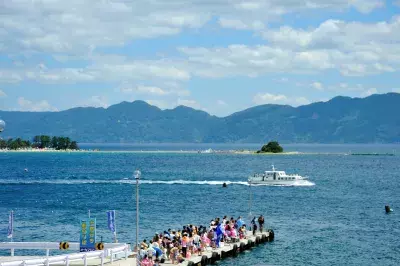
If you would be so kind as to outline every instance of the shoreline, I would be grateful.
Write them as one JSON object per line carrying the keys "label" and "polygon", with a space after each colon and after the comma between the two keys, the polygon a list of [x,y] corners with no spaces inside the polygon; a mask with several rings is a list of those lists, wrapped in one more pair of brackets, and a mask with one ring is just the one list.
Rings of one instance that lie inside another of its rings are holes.
{"label": "shoreline", "polygon": [[291,152],[273,153],[258,153],[252,150],[213,150],[211,151],[207,150],[203,151],[197,150],[100,150],[96,149],[92,150],[87,150],[83,149],[77,150],[63,150],[41,149],[22,149],[14,150],[4,149],[0,149],[0,152],[7,153],[177,153],[200,154],[252,154],[283,155],[300,154],[300,152],[295,151]]}
{"label": "shoreline", "polygon": [[0,149],[0,154],[3,153],[75,153],[121,153],[144,154],[214,154],[237,155],[272,156],[297,155],[353,155],[348,153],[342,152],[305,152],[293,151],[278,153],[257,153],[257,151],[249,150],[215,150],[211,151],[185,150],[83,150],[85,149],[77,150],[57,150],[45,149],[41,150],[37,149],[30,149],[12,150]]}
{"label": "shoreline", "polygon": [[355,156],[396,156],[396,153],[378,153],[374,152],[366,153],[338,152],[307,152],[291,151],[279,153],[274,153],[268,152],[262,153],[258,153],[254,150],[214,150],[210,149],[206,150],[103,150],[95,149],[65,150],[43,149],[22,149],[14,150],[4,149],[0,149],[0,154],[13,153],[67,153],[71,154],[82,153],[101,153],[105,154],[112,153],[119,153],[146,154],[194,154],[237,155],[271,156],[299,155],[332,155]]}

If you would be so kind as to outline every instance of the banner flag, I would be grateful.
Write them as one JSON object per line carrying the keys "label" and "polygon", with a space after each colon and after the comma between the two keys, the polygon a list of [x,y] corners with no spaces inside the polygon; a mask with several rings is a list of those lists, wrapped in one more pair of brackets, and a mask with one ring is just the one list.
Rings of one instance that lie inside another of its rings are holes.
{"label": "banner flag", "polygon": [[8,231],[7,238],[13,238],[13,224],[14,220],[13,215],[13,211],[11,211],[11,214],[10,212],[9,216]]}
{"label": "banner flag", "polygon": [[116,232],[115,223],[115,210],[112,210],[107,212],[108,220],[108,228],[111,232],[115,233]]}

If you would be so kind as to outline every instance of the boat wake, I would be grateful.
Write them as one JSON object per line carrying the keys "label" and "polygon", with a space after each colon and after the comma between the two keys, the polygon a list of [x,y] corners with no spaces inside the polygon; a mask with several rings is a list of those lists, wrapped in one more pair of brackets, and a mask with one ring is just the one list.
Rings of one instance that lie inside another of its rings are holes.
{"label": "boat wake", "polygon": [[[9,185],[19,185],[42,184],[71,185],[90,184],[134,184],[137,182],[134,180],[125,179],[117,180],[98,180],[92,179],[84,180],[80,179],[80,180],[75,179],[71,180],[66,179],[62,180],[52,179],[54,180],[0,180],[0,184]],[[185,180],[179,179],[177,180],[141,180],[139,184],[146,184],[151,185],[155,184],[176,185],[216,185],[221,186],[225,183],[227,185],[238,185],[249,186],[249,183],[244,181],[207,181]],[[307,180],[300,180],[302,181],[297,181],[292,184],[285,185],[263,184],[252,184],[252,186],[314,186],[315,184]]]}

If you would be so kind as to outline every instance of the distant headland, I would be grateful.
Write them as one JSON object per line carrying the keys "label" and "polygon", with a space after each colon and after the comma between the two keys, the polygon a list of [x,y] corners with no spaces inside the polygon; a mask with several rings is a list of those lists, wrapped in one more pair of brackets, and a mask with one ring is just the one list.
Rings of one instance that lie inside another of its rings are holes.
{"label": "distant headland", "polygon": [[68,137],[82,143],[264,143],[272,139],[276,139],[283,143],[324,143],[328,144],[359,143],[400,143],[399,127],[400,119],[396,114],[400,113],[400,94],[396,93],[375,94],[365,98],[336,97],[326,102],[319,102],[297,107],[285,105],[266,104],[250,108],[225,117],[216,117],[205,112],[182,106],[169,110],[162,110],[143,101],[123,102],[106,108],[95,108],[91,107],[77,108],[56,112],[28,112],[0,111],[0,118],[7,123],[7,128],[0,135],[4,139],[12,138],[31,139],[35,136],[43,134]]}

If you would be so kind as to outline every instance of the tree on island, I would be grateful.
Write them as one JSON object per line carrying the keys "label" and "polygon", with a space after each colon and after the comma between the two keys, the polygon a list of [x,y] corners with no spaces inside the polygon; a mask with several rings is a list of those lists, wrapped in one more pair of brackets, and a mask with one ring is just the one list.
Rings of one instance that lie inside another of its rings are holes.
{"label": "tree on island", "polygon": [[257,153],[281,153],[283,152],[283,148],[281,147],[277,141],[271,141],[267,144],[262,146],[261,150],[257,151]]}
{"label": "tree on island", "polygon": [[21,138],[13,139],[9,139],[6,141],[0,139],[0,149],[7,149],[14,150],[28,148],[38,148],[40,149],[49,148],[57,150],[80,150],[76,141],[71,141],[70,137],[52,137],[44,135],[35,136],[31,145],[30,141],[22,140]]}

